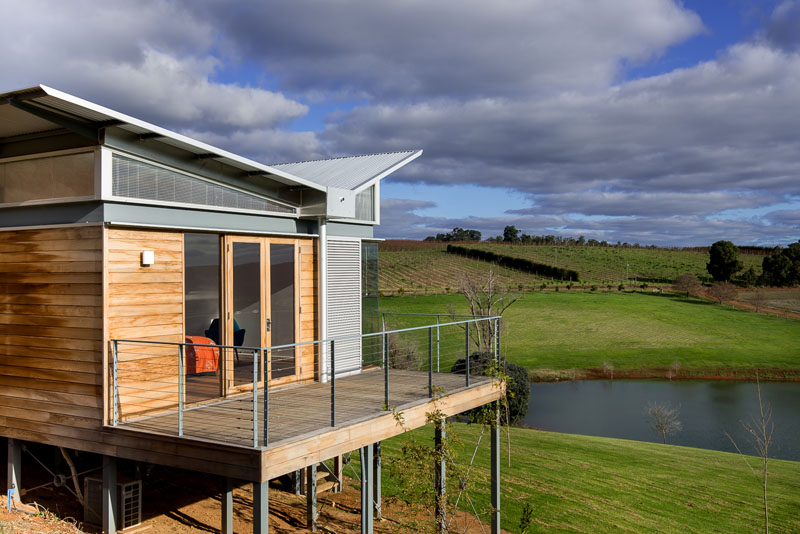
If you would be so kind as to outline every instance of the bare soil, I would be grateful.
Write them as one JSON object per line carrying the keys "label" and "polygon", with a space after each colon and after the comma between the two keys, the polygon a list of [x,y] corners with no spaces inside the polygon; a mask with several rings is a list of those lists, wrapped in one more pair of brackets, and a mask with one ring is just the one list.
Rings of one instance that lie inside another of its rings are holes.
{"label": "bare soil", "polygon": [[[143,481],[143,525],[124,531],[131,534],[178,534],[219,533],[221,521],[220,478],[181,470],[156,467]],[[51,512],[36,516],[19,512],[8,513],[4,506],[0,509],[0,534],[93,534],[101,532],[96,526],[80,524],[75,518],[82,518],[82,508],[75,498],[63,488],[55,488],[51,485],[26,494],[23,500],[28,503],[35,502],[40,508]],[[321,495],[318,502],[318,531],[329,533],[354,534],[360,533],[360,492],[356,481],[347,478],[344,491],[337,494],[329,493]],[[285,491],[277,483],[270,486],[270,532],[280,534],[307,532],[305,497]],[[431,512],[421,507],[397,501],[383,502],[383,520],[375,520],[375,532],[383,534],[425,532],[432,523]],[[234,532],[243,534],[252,532],[252,493],[250,484],[244,483],[234,488]],[[474,516],[462,512],[451,518],[451,531],[468,534],[489,532],[488,524],[480,524]]]}

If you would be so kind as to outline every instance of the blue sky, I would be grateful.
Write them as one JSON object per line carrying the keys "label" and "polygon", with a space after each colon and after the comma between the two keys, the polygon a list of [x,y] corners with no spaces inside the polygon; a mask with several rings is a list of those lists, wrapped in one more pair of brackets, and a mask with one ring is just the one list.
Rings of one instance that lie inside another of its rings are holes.
{"label": "blue sky", "polygon": [[162,0],[141,3],[31,0],[25,3],[0,0],[8,24],[1,33],[0,92],[43,83],[267,163],[418,148],[425,154],[383,183],[381,237],[420,238],[460,226],[496,236],[510,223],[530,234],[554,234],[661,245],[705,245],[722,238],[742,244],[786,244],[800,239],[800,113],[800,8],[800,0],[604,0],[389,1],[343,0],[337,3],[281,0],[271,2]]}

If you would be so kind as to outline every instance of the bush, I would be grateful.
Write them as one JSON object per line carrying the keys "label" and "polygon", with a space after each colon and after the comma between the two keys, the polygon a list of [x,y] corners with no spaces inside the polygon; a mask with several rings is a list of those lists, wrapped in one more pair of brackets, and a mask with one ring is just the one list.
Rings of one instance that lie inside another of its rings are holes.
{"label": "bush", "polygon": [[576,271],[538,263],[522,258],[509,256],[495,253],[490,251],[449,244],[446,249],[447,253],[455,254],[471,258],[491,262],[506,267],[541,276],[560,280],[579,281],[579,273]]}
{"label": "bush", "polygon": [[[530,386],[528,372],[523,366],[501,359],[500,364],[505,367],[505,372],[509,378],[506,397],[508,402],[510,423],[514,424],[524,419],[527,413],[530,394]],[[470,375],[484,375],[491,366],[494,356],[491,352],[477,352],[470,355]],[[466,361],[462,358],[456,361],[451,369],[452,373],[465,374]],[[478,409],[467,412],[471,414],[477,413]]]}

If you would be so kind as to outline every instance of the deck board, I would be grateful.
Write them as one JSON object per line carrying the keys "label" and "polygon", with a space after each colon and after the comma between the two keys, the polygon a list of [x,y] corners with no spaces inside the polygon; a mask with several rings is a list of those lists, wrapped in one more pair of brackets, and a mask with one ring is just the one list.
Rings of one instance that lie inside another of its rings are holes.
{"label": "deck board", "polygon": [[[263,447],[263,392],[258,393],[258,448],[267,449],[313,433],[330,430],[331,384],[315,382],[270,391],[268,401],[269,416],[268,447]],[[253,424],[253,396],[249,393],[235,398],[189,407],[183,411],[183,437],[244,447],[254,447]],[[336,429],[359,421],[384,415],[384,374],[382,370],[370,370],[351,376],[336,379]],[[428,373],[418,371],[390,370],[389,383],[389,407],[400,409],[428,400]],[[174,411],[142,417],[120,423],[119,428],[169,436],[178,436],[178,412]],[[434,386],[445,393],[465,389],[465,375],[442,373],[434,373]],[[471,376],[471,383],[476,386],[490,381],[487,377]]]}

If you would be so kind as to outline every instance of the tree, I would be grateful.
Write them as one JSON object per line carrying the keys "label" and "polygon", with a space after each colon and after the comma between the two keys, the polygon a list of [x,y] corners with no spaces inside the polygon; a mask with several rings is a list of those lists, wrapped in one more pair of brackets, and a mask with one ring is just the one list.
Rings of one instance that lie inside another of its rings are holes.
{"label": "tree", "polygon": [[[458,281],[460,290],[468,302],[471,316],[501,316],[505,310],[522,297],[521,293],[511,291],[508,287],[500,285],[494,272],[491,268],[485,281],[480,282],[463,273]],[[470,330],[472,338],[478,348],[478,352],[491,352],[494,346],[494,323],[490,321],[480,321]]]}
{"label": "tree", "polygon": [[645,409],[645,413],[649,420],[650,425],[652,429],[662,436],[663,442],[666,445],[667,436],[672,435],[682,430],[682,424],[679,420],[679,408],[672,408],[669,403],[662,403],[649,403]]}
{"label": "tree", "polygon": [[758,276],[754,268],[752,266],[747,270],[742,272],[738,279],[747,287],[752,287],[756,285],[758,281]]}
{"label": "tree", "polygon": [[510,242],[514,243],[519,241],[519,231],[514,225],[509,225],[504,228],[503,235],[503,242]]}
{"label": "tree", "polygon": [[725,300],[729,301],[737,299],[738,293],[735,287],[727,282],[714,282],[708,292],[709,296],[718,300],[721,305]]}
{"label": "tree", "polygon": [[790,244],[787,248],[783,249],[777,246],[773,254],[764,258],[762,262],[762,277],[765,285],[778,286],[788,286],[800,284],[800,241]]}
{"label": "tree", "polygon": [[758,481],[762,489],[762,499],[764,515],[764,533],[769,534],[769,519],[767,490],[769,449],[772,442],[774,427],[771,417],[771,408],[767,403],[765,407],[761,397],[759,377],[756,372],[756,381],[759,410],[759,417],[750,416],[750,422],[742,422],[743,427],[749,435],[755,449],[762,462],[761,476],[759,476],[744,456],[737,444],[726,431],[726,435]]}
{"label": "tree", "polygon": [[424,241],[441,241],[445,242],[456,241],[481,241],[481,232],[473,229],[464,229],[456,226],[452,231],[445,234],[443,233],[439,233],[435,236],[429,236],[424,239]]}
{"label": "tree", "polygon": [[743,268],[743,264],[738,260],[739,250],[732,242],[722,240],[714,243],[709,250],[709,262],[707,265],[707,270],[716,281],[729,281],[735,273],[739,271]]}
{"label": "tree", "polygon": [[756,313],[760,312],[760,310],[767,302],[767,298],[763,291],[756,291],[750,300],[750,302],[756,309]]}
{"label": "tree", "polygon": [[702,286],[699,279],[693,274],[688,272],[678,276],[675,280],[673,286],[676,291],[685,292],[687,299],[691,293],[693,295],[697,294]]}

